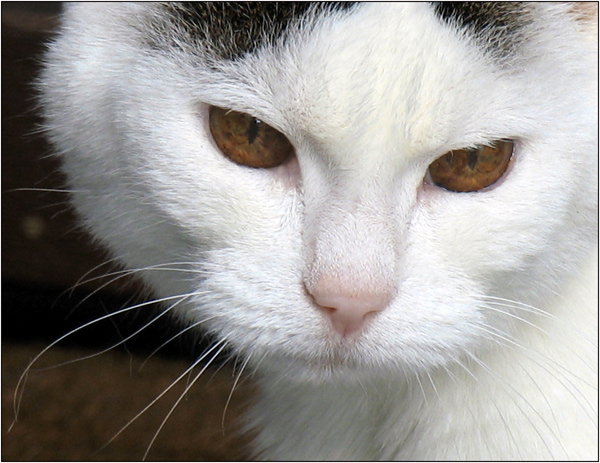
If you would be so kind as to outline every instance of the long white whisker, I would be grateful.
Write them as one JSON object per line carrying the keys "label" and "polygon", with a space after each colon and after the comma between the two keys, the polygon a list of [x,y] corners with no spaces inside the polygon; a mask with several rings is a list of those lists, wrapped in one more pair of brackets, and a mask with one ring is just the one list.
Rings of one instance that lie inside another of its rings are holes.
{"label": "long white whisker", "polygon": [[179,331],[163,343],[150,353],[141,365],[137,371],[141,371],[146,364],[158,351],[178,337],[186,332],[191,330],[198,326],[202,325],[203,323],[216,317],[217,316],[213,316],[196,322]]}
{"label": "long white whisker", "polygon": [[[85,281],[78,280],[75,286],[80,285],[97,280],[106,278],[110,276],[115,276],[97,288],[96,288],[80,301],[78,303],[75,308],[78,307],[91,297],[106,287],[118,280],[146,270],[175,270],[188,273],[199,273],[204,274],[205,272],[199,270],[171,268],[168,267],[162,268],[167,265],[183,265],[183,263],[164,263],[151,266],[139,268],[119,270],[91,278]],[[93,268],[90,272],[94,270]]]}
{"label": "long white whisker", "polygon": [[[489,310],[499,313],[518,320],[532,327],[548,336],[551,336],[548,332],[544,330],[540,327],[517,315],[510,312],[486,305],[484,307]],[[582,365],[583,365],[594,373],[597,373],[593,366],[586,362],[577,351],[567,344],[563,342],[559,339],[553,338],[553,341],[566,349],[577,358],[581,361]],[[577,334],[581,335],[581,338],[590,341],[578,331],[574,330]],[[566,371],[570,373],[567,369],[561,365],[557,364],[555,365],[562,368]],[[512,308],[520,308],[515,306],[505,305],[505,307]],[[594,344],[595,348],[597,346]]]}
{"label": "long white whisker", "polygon": [[463,364],[460,360],[456,359],[455,362],[464,370],[475,380],[475,382],[479,384],[480,382],[478,378],[471,372],[469,368]]}
{"label": "long white whisker", "polygon": [[[572,371],[538,351],[534,352],[546,361],[554,366],[558,369],[562,369],[563,371],[572,375],[589,386],[594,387],[594,386],[578,376],[574,375]],[[512,313],[491,307],[486,306],[485,308],[496,312],[505,315],[515,318],[537,329],[541,332],[549,336],[551,336],[545,330]],[[554,338],[553,341],[561,345],[581,361],[582,365],[589,369],[595,373],[596,371],[593,366],[587,363],[576,351],[566,344]],[[507,343],[517,347],[524,351],[533,362],[531,355],[531,351],[520,345],[504,334],[500,334],[495,329],[496,333],[495,336],[502,339]],[[484,330],[487,333],[493,334],[490,331]]]}
{"label": "long white whisker", "polygon": [[111,259],[103,262],[95,266],[83,274],[68,291],[71,297],[74,291],[77,287],[100,278],[111,275],[111,274],[93,278],[89,280],[85,280],[86,277],[106,265],[110,265],[118,260],[116,257]]}
{"label": "long white whisker", "polygon": [[97,279],[101,279],[105,278],[109,276],[115,276],[95,289],[87,294],[83,299],[78,302],[73,310],[75,310],[79,307],[86,301],[105,288],[113,283],[118,280],[134,274],[134,272],[130,270],[120,270],[122,271],[117,271],[94,278],[89,280],[92,281],[97,278]]}
{"label": "long white whisker", "polygon": [[[159,319],[164,316],[187,298],[183,295],[182,299],[178,300],[167,308],[163,310],[156,316],[151,320],[138,329],[133,333],[129,335],[120,341],[107,348],[86,356],[80,357],[76,359],[63,362],[53,366],[50,368],[54,368],[70,364],[84,360],[96,357],[105,353],[113,349],[118,346],[123,344],[134,337]],[[44,368],[36,370],[41,371],[47,370]]]}
{"label": "long white whisker", "polygon": [[[522,461],[523,459],[520,448],[511,430],[511,426],[507,423],[493,396],[489,396],[490,400],[494,407],[498,413],[498,415],[503,423],[504,427],[508,434],[510,439],[514,446],[519,456],[519,460]],[[455,362],[462,368],[479,384],[479,379],[460,361]],[[474,419],[475,419],[473,412],[469,409]],[[489,451],[491,452],[487,443],[487,441],[485,441]]]}
{"label": "long white whisker", "polygon": [[420,387],[420,389],[422,392],[423,398],[426,405],[428,404],[427,397],[426,393],[421,381],[419,372],[418,373],[414,375]]}
{"label": "long white whisker", "polygon": [[61,336],[46,347],[29,363],[19,380],[15,389],[13,404],[14,416],[14,421],[17,421],[22,396],[23,392],[24,382],[29,372],[34,364],[50,349],[69,336],[90,326],[108,318],[137,309],[141,307],[157,303],[165,302],[170,300],[190,297],[190,293],[185,295],[180,295],[167,297],[145,302],[121,309],[112,313],[99,317],[76,328]]}
{"label": "long white whisker", "polygon": [[254,377],[257,373],[260,367],[260,366],[267,356],[269,354],[266,352],[264,352],[260,359],[257,361],[252,370],[249,374],[250,377]]}
{"label": "long white whisker", "polygon": [[[475,375],[458,359],[456,359],[456,363],[472,377],[477,383],[479,382]],[[474,422],[477,422],[476,416],[471,407],[467,403],[466,406]],[[444,369],[455,383],[455,385],[457,380],[458,382],[458,378],[454,379],[454,376],[448,368],[444,365]],[[456,454],[460,456],[460,449],[457,442],[454,440],[454,446],[456,450]],[[490,459],[492,454],[490,449],[488,443],[484,440]],[[444,401],[440,401],[441,407],[446,407],[446,403]],[[459,458],[460,460],[465,459],[463,458]]]}
{"label": "long white whisker", "polygon": [[207,353],[213,350],[220,344],[222,344],[220,348],[207,363],[185,389],[182,393],[177,401],[173,405],[161,423],[161,424],[154,435],[147,448],[142,460],[145,460],[152,446],[168,419],[174,411],[178,405],[187,393],[204,372],[218,356],[223,350],[226,346],[224,338],[218,343],[214,345]]}
{"label": "long white whisker", "polygon": [[[471,359],[475,361],[479,365],[489,374],[500,381],[521,399],[541,420],[552,435],[560,444],[566,454],[568,454],[564,448],[560,439],[536,408],[531,405],[520,392],[509,383],[503,379],[501,375],[498,375],[483,362],[474,355],[470,353],[467,353]],[[552,458],[556,458],[555,457],[546,440],[540,431],[535,425],[527,413],[522,408],[510,394],[508,395],[516,406],[518,407],[522,414],[529,422],[534,430],[540,438]]]}
{"label": "long white whisker", "polygon": [[[490,394],[489,398],[502,422],[511,442],[516,450],[519,457],[519,461],[523,461],[524,459],[522,455],[521,450],[513,433],[512,432],[511,427],[507,422],[494,397]],[[483,439],[490,454],[490,460],[493,459],[489,446],[487,439]]]}
{"label": "long white whisker", "polygon": [[225,436],[225,418],[227,410],[233,395],[235,389],[244,371],[250,360],[250,353],[246,358],[241,367],[239,372],[236,376],[224,408],[222,416],[222,432]]}
{"label": "long white whisker", "polygon": [[213,346],[197,359],[166,388],[155,398],[123,426],[116,432],[114,436],[96,451],[99,452],[112,442],[126,429],[166,394],[184,377],[206,358],[218,345],[224,343],[221,341]]}
{"label": "long white whisker", "polygon": [[[539,358],[549,365],[561,370],[574,376],[583,383],[597,390],[597,386],[588,382],[574,374],[562,365],[549,357],[537,351],[531,351],[503,334],[497,332],[497,330],[487,329],[479,325],[478,328],[487,334],[500,339],[507,345],[511,345],[523,351],[529,360],[544,370],[558,381],[564,388],[577,402],[585,413],[596,426],[596,420],[589,410],[593,410],[594,408],[587,398],[573,383],[566,375],[558,376],[551,370],[533,358],[532,353],[536,354]],[[567,387],[563,381],[564,380],[572,387]],[[579,393],[578,396],[575,392]]]}
{"label": "long white whisker", "polygon": [[480,299],[484,300],[489,304],[494,304],[502,307],[511,308],[534,314],[560,322],[562,326],[567,327],[591,344],[596,347],[598,346],[597,341],[590,338],[575,327],[567,320],[555,316],[555,315],[531,305],[509,299],[490,296],[479,296]]}
{"label": "long white whisker", "polygon": [[[519,321],[532,327],[547,335],[548,335],[547,331],[535,324],[530,321],[511,312],[507,311],[494,307],[488,302],[482,307],[484,308],[507,316]],[[512,306],[504,305],[505,307],[516,308]],[[500,305],[502,304],[497,304]]]}
{"label": "long white whisker", "polygon": [[[556,426],[556,430],[560,428],[558,421],[554,412],[554,410],[542,388],[540,387],[538,383],[530,373],[522,365],[518,363],[518,365],[526,376],[528,376],[534,386],[539,392],[540,395],[543,399],[552,416],[552,418]],[[557,377],[556,379],[560,381]]]}
{"label": "long white whisker", "polygon": [[[79,279],[71,289],[72,292],[77,287],[94,281],[103,279],[112,276],[119,276],[119,278],[143,272],[160,271],[168,271],[185,273],[206,275],[212,273],[207,271],[196,269],[186,269],[175,267],[177,265],[194,265],[190,262],[181,262],[163,263],[144,267],[123,269],[93,277],[86,280],[84,280],[85,277],[101,267],[117,260],[118,259],[113,259],[97,266],[87,272]],[[111,280],[109,284],[113,282],[116,280]]]}
{"label": "long white whisker", "polygon": [[436,387],[432,377],[428,370],[427,372],[426,370],[426,374],[433,389],[436,396],[440,402],[441,404],[442,402],[442,400]]}
{"label": "long white whisker", "polygon": [[[523,457],[520,449],[516,439],[514,435],[511,430],[511,427],[506,421],[503,414],[498,406],[497,402],[493,396],[489,396],[489,400],[493,405],[497,412],[511,441],[519,456],[519,460],[522,461]],[[465,365],[461,361],[457,360],[456,363],[470,376],[478,383],[480,382],[473,372]],[[490,449],[487,440],[483,439],[491,459],[493,459],[493,454]],[[470,413],[474,420],[476,420],[473,412],[470,407],[468,409]],[[521,408],[517,403],[518,408],[524,413]],[[476,363],[484,363],[479,361]],[[471,354],[468,355],[472,358]],[[447,372],[451,373],[448,369]]]}
{"label": "long white whisker", "polygon": [[83,190],[73,190],[63,189],[41,188],[25,187],[23,188],[17,188],[6,191],[6,193],[15,192],[42,192],[63,193],[76,193],[83,192]]}
{"label": "long white whisker", "polygon": [[[536,354],[548,363],[561,370],[575,377],[587,385],[592,387],[596,387],[595,385],[591,384],[582,378],[574,374],[574,373],[564,366],[538,351],[533,351]],[[559,340],[553,339],[554,341],[561,345],[581,361],[581,364],[596,374],[596,371],[593,366],[589,364],[572,348]],[[498,333],[498,330],[493,330],[497,333],[493,334],[507,343],[519,348],[526,353],[531,360],[534,361],[531,355],[531,351],[520,345],[510,338],[503,334]],[[533,324],[513,314],[512,313],[486,306],[486,308],[508,316],[514,317],[528,324],[549,336],[550,336],[547,332]],[[489,330],[482,330],[487,333],[492,334]],[[539,363],[536,362],[540,367]]]}

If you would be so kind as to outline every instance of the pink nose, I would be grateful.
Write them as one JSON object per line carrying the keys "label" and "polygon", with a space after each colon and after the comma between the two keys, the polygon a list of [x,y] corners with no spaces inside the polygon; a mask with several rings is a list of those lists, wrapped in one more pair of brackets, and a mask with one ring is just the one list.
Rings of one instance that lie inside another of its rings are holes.
{"label": "pink nose", "polygon": [[390,300],[389,294],[377,294],[369,293],[354,295],[345,294],[341,292],[321,291],[316,287],[312,292],[315,302],[320,306],[324,308],[332,323],[333,329],[344,337],[360,330],[366,322],[367,315],[382,311],[388,304]]}

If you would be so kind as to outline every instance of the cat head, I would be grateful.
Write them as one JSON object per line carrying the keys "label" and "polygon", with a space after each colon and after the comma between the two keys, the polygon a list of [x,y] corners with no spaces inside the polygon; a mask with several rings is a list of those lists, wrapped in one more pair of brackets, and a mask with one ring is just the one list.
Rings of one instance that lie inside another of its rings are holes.
{"label": "cat head", "polygon": [[[201,321],[240,354],[286,372],[319,376],[342,371],[422,369],[444,364],[514,333],[514,308],[493,311],[488,301],[495,297],[537,307],[556,292],[596,244],[597,227],[597,101],[596,45],[586,9],[559,4],[472,6],[456,9],[422,3],[342,5],[191,5],[101,4],[68,5],[60,35],[50,47],[40,85],[48,132],[63,161],[75,204],[91,233],[128,267],[135,269],[160,297],[174,297],[173,311],[191,322]],[[485,150],[492,155],[493,178],[463,189],[452,163],[479,164],[475,181],[488,169],[481,159]],[[275,154],[274,161],[256,161],[248,150],[256,138]]]}

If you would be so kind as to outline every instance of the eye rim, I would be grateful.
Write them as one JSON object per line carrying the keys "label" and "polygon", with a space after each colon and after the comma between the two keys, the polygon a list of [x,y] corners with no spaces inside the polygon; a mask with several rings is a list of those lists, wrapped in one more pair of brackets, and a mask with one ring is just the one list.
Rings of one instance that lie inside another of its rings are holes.
{"label": "eye rim", "polygon": [[[494,188],[505,179],[511,168],[514,162],[516,152],[518,148],[518,140],[515,138],[499,138],[485,144],[479,144],[472,147],[450,150],[438,157],[427,166],[426,182],[442,190],[452,193],[479,193],[487,191]],[[436,180],[431,170],[432,166],[454,152],[465,152],[477,150],[479,151],[488,148],[493,148],[495,144],[502,144],[505,148],[502,159],[499,165],[498,171],[493,180],[473,188],[458,188],[454,189],[447,184],[443,184]],[[505,150],[508,145],[509,150]]]}
{"label": "eye rim", "polygon": [[[285,164],[295,156],[295,147],[286,135],[274,127],[260,119],[248,113],[225,108],[211,104],[208,108],[208,131],[217,148],[226,159],[238,165],[255,169],[273,169]],[[244,132],[244,126],[235,125],[233,120],[237,118],[239,121],[251,121],[252,126],[247,126]],[[228,132],[223,133],[219,122],[228,122],[233,124]],[[247,138],[247,143],[243,143],[244,133]],[[234,128],[237,134],[231,133]],[[269,150],[275,146],[275,151]]]}

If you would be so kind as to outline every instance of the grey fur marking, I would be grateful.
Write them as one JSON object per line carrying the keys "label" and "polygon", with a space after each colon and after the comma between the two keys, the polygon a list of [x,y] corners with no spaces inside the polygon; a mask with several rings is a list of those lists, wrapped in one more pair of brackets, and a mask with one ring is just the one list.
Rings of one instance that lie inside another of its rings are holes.
{"label": "grey fur marking", "polygon": [[444,23],[465,31],[467,35],[472,37],[479,45],[496,58],[500,59],[508,57],[516,51],[523,40],[522,29],[531,23],[531,12],[532,6],[524,2],[432,2],[434,12]]}
{"label": "grey fur marking", "polygon": [[285,33],[293,24],[309,14],[314,15],[327,14],[331,12],[350,10],[356,2],[178,2],[161,5],[168,19],[162,25],[152,24],[154,32],[147,42],[153,47],[183,47],[185,43],[193,45],[197,50],[201,50],[218,59],[237,59],[266,45],[271,45]]}

